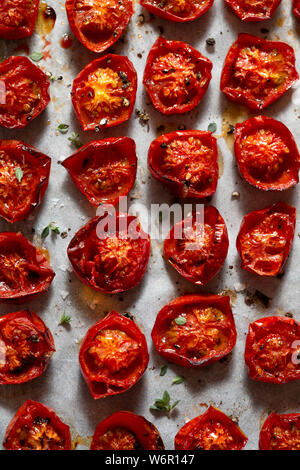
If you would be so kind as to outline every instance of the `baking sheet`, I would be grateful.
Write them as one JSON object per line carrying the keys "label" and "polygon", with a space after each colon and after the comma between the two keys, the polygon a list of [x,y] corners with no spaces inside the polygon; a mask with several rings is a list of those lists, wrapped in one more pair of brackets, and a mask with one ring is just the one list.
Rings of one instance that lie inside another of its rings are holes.
{"label": "baking sheet", "polygon": [[[223,0],[215,0],[213,7],[200,19],[188,24],[176,24],[151,16],[136,3],[135,12],[124,37],[112,48],[114,52],[128,56],[137,69],[139,80],[136,108],[150,114],[149,126],[142,126],[134,115],[128,123],[98,133],[82,131],[71,106],[70,87],[73,79],[82,68],[97,56],[76,41],[70,50],[61,49],[59,42],[63,34],[70,31],[62,1],[48,0],[48,4],[55,9],[57,16],[55,28],[45,39],[37,32],[27,42],[31,51],[49,51],[51,58],[38,62],[40,67],[56,76],[62,75],[64,80],[51,83],[51,102],[46,111],[23,130],[0,130],[0,138],[19,139],[35,146],[53,158],[50,184],[43,203],[26,221],[11,225],[1,220],[0,231],[20,231],[35,243],[43,245],[49,252],[56,275],[49,292],[24,305],[40,315],[54,334],[56,350],[49,367],[42,377],[24,385],[0,387],[0,440],[3,440],[6,427],[19,406],[28,398],[42,402],[53,408],[70,427],[78,449],[86,448],[98,422],[115,411],[130,410],[144,416],[155,424],[160,432],[167,449],[172,449],[176,432],[188,420],[204,412],[208,405],[214,405],[230,416],[237,418],[240,426],[249,439],[246,449],[257,449],[260,426],[270,411],[285,412],[300,412],[300,381],[282,385],[263,384],[249,380],[243,358],[245,336],[250,322],[263,316],[290,312],[299,320],[300,281],[299,194],[299,187],[280,194],[259,192],[242,180],[238,174],[228,138],[222,138],[222,122],[244,120],[248,115],[246,111],[229,103],[219,91],[220,72],[225,55],[239,32],[247,32],[271,39],[283,40],[294,47],[300,72],[299,49],[300,23],[291,15],[291,0],[284,0],[271,21],[252,24],[242,22],[224,5]],[[223,269],[205,288],[198,288],[182,278],[162,257],[162,245],[160,241],[153,241],[150,262],[142,283],[132,291],[118,295],[104,295],[91,290],[78,280],[70,267],[66,252],[67,246],[75,232],[95,214],[95,210],[75,187],[67,173],[59,162],[75,151],[67,140],[72,131],[78,132],[83,143],[99,138],[127,135],[135,139],[139,161],[137,182],[131,194],[133,203],[138,202],[150,208],[151,203],[173,203],[175,198],[148,174],[146,165],[148,145],[160,132],[156,129],[163,124],[166,132],[176,129],[182,124],[191,129],[207,129],[209,122],[216,122],[222,175],[211,203],[219,209],[227,224],[230,240],[229,253]],[[170,300],[186,292],[199,292],[204,291],[218,293],[225,290],[230,294],[238,333],[237,345],[227,360],[196,370],[188,370],[170,363],[165,377],[159,377],[160,367],[167,362],[157,354],[152,345],[150,334],[157,312]],[[146,335],[151,356],[148,369],[139,383],[126,393],[97,401],[93,400],[79,370],[78,357],[80,343],[88,328],[111,309],[131,312]],[[197,108],[186,115],[165,117],[154,110],[142,86],[142,76],[148,52],[161,31],[169,39],[185,40],[213,61],[213,77],[205,97]],[[260,209],[280,199],[297,207],[297,224],[295,240],[283,277],[279,279],[261,279],[240,269],[235,240],[243,214],[251,210]],[[300,89],[298,84],[264,113],[282,121],[291,129],[300,144]],[[148,409],[155,399],[161,396],[168,389],[172,400],[181,399],[180,403],[170,416]],[[257,289],[271,297],[270,306],[266,309],[259,301],[250,306],[246,304],[244,288]],[[41,230],[54,220],[62,231],[69,233],[66,239],[52,234],[43,243],[40,238]],[[2,58],[15,54],[16,47],[25,41],[0,41],[0,54]],[[63,311],[72,317],[70,328],[58,326]],[[58,134],[56,128],[59,123],[70,124],[70,132],[65,135]],[[20,310],[20,306],[0,305],[1,314]],[[186,377],[183,384],[171,385],[172,380],[177,374]],[[206,46],[205,40],[212,37],[217,41],[215,47]],[[234,191],[240,192],[240,199],[231,198]],[[139,16],[143,12],[145,22],[140,25]],[[269,34],[262,34],[261,28],[269,29]]]}

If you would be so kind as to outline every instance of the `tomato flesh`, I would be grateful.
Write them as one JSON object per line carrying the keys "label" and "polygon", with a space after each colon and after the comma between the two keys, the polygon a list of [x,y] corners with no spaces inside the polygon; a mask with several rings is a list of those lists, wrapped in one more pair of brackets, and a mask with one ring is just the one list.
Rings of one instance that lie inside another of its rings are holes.
{"label": "tomato flesh", "polygon": [[132,0],[66,0],[66,9],[71,29],[82,44],[94,52],[100,53],[104,51],[117,41],[124,31],[129,22],[133,12]]}
{"label": "tomato flesh", "polygon": [[262,116],[256,116],[236,125],[235,132],[235,154],[241,175],[252,185],[264,190],[280,190],[287,189],[294,186],[299,180],[298,176],[300,157],[296,143],[290,131],[280,122],[268,117]]}
{"label": "tomato flesh", "polygon": [[136,286],[142,279],[144,275],[148,261],[150,252],[150,237],[143,232],[136,218],[125,214],[117,214],[116,229],[104,238],[99,238],[97,234],[97,227],[102,223],[106,216],[93,218],[88,224],[78,231],[68,247],[68,256],[76,273],[82,281],[96,290],[108,293],[116,293],[128,290]]}
{"label": "tomato flesh", "polygon": [[199,104],[208,87],[211,77],[212,64],[210,60],[201,55],[197,50],[182,42],[178,41],[168,41],[161,36],[155,43],[149,53],[144,74],[143,82],[155,108],[164,114],[169,114],[184,113],[189,111]]}
{"label": "tomato flesh", "polygon": [[0,362],[0,384],[6,384],[23,383],[40,376],[46,369],[51,357],[55,350],[53,338],[50,331],[39,317],[34,312],[26,311],[22,311],[5,315],[0,318],[0,356],[6,360]]}
{"label": "tomato flesh", "polygon": [[248,439],[231,419],[220,411],[210,406],[206,412],[186,423],[175,436],[175,450],[241,450],[246,444]]}
{"label": "tomato flesh", "polygon": [[126,196],[133,186],[135,181],[137,166],[137,160],[134,141],[127,137],[121,137],[119,138],[110,138],[91,142],[82,148],[63,162],[63,166],[68,170],[73,180],[78,188],[87,198],[93,205],[97,207],[101,204],[111,204],[116,205],[121,197]]}
{"label": "tomato flesh", "polygon": [[21,39],[32,35],[34,28],[38,12],[39,0],[3,0],[0,5],[0,38],[9,39]]}
{"label": "tomato flesh", "polygon": [[60,420],[53,410],[40,403],[29,400],[27,400],[19,409],[7,428],[3,445],[8,450],[71,450],[71,439],[69,427]]}
{"label": "tomato flesh", "polygon": [[154,425],[141,416],[135,415],[134,413],[126,411],[120,411],[113,414],[99,423],[94,434],[91,446],[91,450],[161,450],[165,448],[158,432]]}
{"label": "tomato flesh", "polygon": [[295,56],[294,51],[291,47],[284,43],[276,41],[270,41],[246,34],[240,34],[237,40],[231,47],[227,55],[223,69],[221,79],[221,89],[229,99],[248,106],[253,111],[262,110],[276,100],[288,90],[299,77],[295,67]]}
{"label": "tomato flesh", "polygon": [[140,4],[145,8],[151,12],[161,17],[172,21],[179,22],[184,22],[191,21],[198,18],[209,10],[213,4],[213,0],[195,0],[197,1],[187,0],[141,0]]}
{"label": "tomato flesh", "polygon": [[[0,140],[0,215],[9,222],[13,223],[24,219],[42,200],[48,185],[51,163],[51,159],[34,148],[19,141],[14,141]],[[22,172],[22,178],[19,182],[16,173],[17,168],[20,168]]]}
{"label": "tomato flesh", "polygon": [[180,197],[192,197],[203,198],[214,194],[217,185],[218,177],[217,147],[216,140],[209,132],[199,131],[181,131],[163,135],[153,141],[149,149],[148,158],[148,165],[151,172],[158,180],[167,185]]}
{"label": "tomato flesh", "polygon": [[262,276],[275,276],[281,272],[290,250],[294,235],[295,225],[296,211],[293,207],[283,203],[277,203],[262,210],[252,212],[244,217],[237,240],[237,248],[242,261],[241,267],[246,270]]}
{"label": "tomato flesh", "polygon": [[50,83],[46,75],[26,57],[13,56],[0,64],[0,81],[4,84],[5,90],[4,95],[0,101],[0,125],[9,128],[21,128],[26,126],[30,121],[38,116],[44,109],[50,101],[48,90]]}
{"label": "tomato flesh", "polygon": [[293,0],[293,11],[294,15],[298,18],[300,18],[300,1],[298,0]]}
{"label": "tomato flesh", "polygon": [[286,383],[300,378],[300,366],[293,359],[293,354],[298,352],[293,347],[293,343],[300,340],[300,329],[299,325],[295,320],[284,317],[265,317],[250,324],[246,342],[245,357],[245,361],[251,378],[257,381],[277,383]]}
{"label": "tomato flesh", "polygon": [[300,416],[298,413],[288,414],[283,414],[271,413],[265,421],[260,432],[259,446],[260,450],[300,450]]}
{"label": "tomato flesh", "polygon": [[72,92],[72,100],[76,114],[81,123],[84,130],[91,130],[115,126],[129,119],[132,113],[137,89],[137,77],[136,72],[132,64],[127,57],[110,54],[99,59],[93,61],[84,68],[74,80]]}
{"label": "tomato flesh", "polygon": [[[185,219],[174,226],[167,237],[164,243],[165,256],[173,267],[185,278],[197,285],[204,285],[217,274],[224,262],[227,255],[228,247],[228,237],[226,225],[223,219],[215,207],[210,206],[204,208],[204,223],[197,219],[197,213],[194,212],[192,216]],[[177,237],[177,230],[180,234],[181,229],[183,229],[181,234]]]}
{"label": "tomato flesh", "polygon": [[87,333],[82,344],[79,357],[82,374],[88,385],[93,398],[97,399],[124,392],[133,386],[140,378],[143,374],[147,366],[149,358],[147,348],[147,344],[144,336],[133,321],[121,315],[113,311],[102,320],[98,321]]}
{"label": "tomato flesh", "polygon": [[229,297],[224,296],[204,295],[198,295],[197,294],[180,297],[166,305],[159,313],[152,331],[152,338],[158,352],[167,359],[180,365],[187,367],[200,367],[220,359],[229,353],[234,347],[236,340],[236,333],[234,321],[230,306]]}
{"label": "tomato flesh", "polygon": [[244,21],[261,21],[270,19],[273,15],[281,2],[281,0],[225,0],[226,2],[233,10],[240,19]]}

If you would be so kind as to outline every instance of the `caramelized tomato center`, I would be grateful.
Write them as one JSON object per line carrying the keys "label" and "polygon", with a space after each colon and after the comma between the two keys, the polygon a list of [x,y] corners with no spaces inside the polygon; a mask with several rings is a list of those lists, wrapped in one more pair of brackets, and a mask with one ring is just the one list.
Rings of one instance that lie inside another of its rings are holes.
{"label": "caramelized tomato center", "polygon": [[236,89],[241,90],[247,89],[251,95],[255,98],[267,97],[270,93],[275,92],[283,85],[288,76],[288,69],[289,65],[283,55],[275,49],[271,50],[265,50],[261,49],[256,46],[249,46],[239,50],[235,64],[233,77],[236,83]]}
{"label": "caramelized tomato center", "polygon": [[207,3],[207,0],[200,0],[196,1],[190,0],[152,0],[152,3],[156,6],[166,11],[178,16],[189,16],[200,8]]}
{"label": "caramelized tomato center", "polygon": [[135,435],[129,430],[125,428],[120,427],[116,427],[108,431],[102,436],[99,439],[97,445],[97,450],[137,450],[142,449]]}
{"label": "caramelized tomato center", "polygon": [[91,363],[96,371],[101,370],[107,372],[108,375],[119,373],[129,368],[137,358],[140,352],[140,345],[123,331],[117,330],[107,329],[100,332],[95,338],[93,346],[90,347],[87,353],[91,360]]}
{"label": "caramelized tomato center", "polygon": [[0,109],[1,113],[5,113],[15,115],[29,115],[32,113],[39,103],[41,98],[41,90],[38,84],[29,78],[25,77],[18,77],[17,79],[12,81],[9,79],[5,81],[6,91],[5,100],[5,104],[0,104]]}
{"label": "caramelized tomato center", "polygon": [[183,183],[188,187],[199,189],[209,185],[212,181],[211,166],[213,155],[212,149],[202,144],[201,140],[190,136],[187,140],[174,140],[168,145],[164,153],[162,163],[162,170],[171,178]]}
{"label": "caramelized tomato center", "polygon": [[195,433],[194,438],[194,449],[215,450],[226,450],[232,445],[234,441],[233,437],[226,427],[224,427],[221,423],[217,422],[210,423],[208,422],[204,424],[202,429]]}
{"label": "caramelized tomato center", "polygon": [[[169,52],[165,55],[158,57],[152,65],[152,74],[151,79],[155,86],[159,88],[159,97],[163,104],[166,106],[180,105],[188,102],[196,95],[197,91],[196,87],[201,83],[201,74],[197,70],[195,64],[190,57],[186,57],[178,53]],[[205,76],[202,80],[206,81]]]}
{"label": "caramelized tomato center", "polygon": [[87,113],[92,117],[98,117],[104,114],[106,115],[117,111],[128,103],[124,99],[122,96],[123,90],[123,83],[118,73],[109,68],[99,68],[92,73],[90,73],[86,82],[86,87],[88,90],[83,100],[83,105]]}
{"label": "caramelized tomato center", "polygon": [[3,26],[16,28],[21,27],[25,27],[29,25],[29,21],[28,20],[31,15],[31,11],[35,8],[33,0],[2,0],[0,6],[0,24]]}
{"label": "caramelized tomato center", "polygon": [[[0,151],[0,203],[3,210],[8,213],[28,204],[31,199],[31,195],[37,187],[38,181],[38,176],[35,170],[27,165],[26,163],[21,163],[7,154],[3,151]],[[16,169],[18,168],[22,169],[23,175],[21,181],[18,181],[16,174]]]}
{"label": "caramelized tomato center", "polygon": [[112,162],[108,162],[105,166],[94,168],[90,167],[83,175],[82,173],[81,179],[85,181],[88,190],[94,193],[98,192],[102,194],[108,194],[122,190],[123,183],[127,181],[128,176],[131,170],[131,165],[127,159],[121,159],[123,160]]}
{"label": "caramelized tomato center", "polygon": [[101,36],[111,34],[115,29],[123,18],[125,11],[122,0],[77,0],[75,4],[75,8],[77,15],[78,22],[80,22],[81,26],[85,33],[90,33],[94,35],[99,35]]}
{"label": "caramelized tomato center", "polygon": [[164,334],[161,341],[165,343],[181,354],[196,359],[203,357],[210,353],[212,349],[217,350],[224,350],[228,344],[228,338],[216,324],[216,321],[221,327],[225,320],[225,316],[222,311],[211,307],[205,308],[193,308],[187,313],[180,313],[180,317],[187,319],[185,325],[178,325],[174,319],[171,323],[169,328]]}
{"label": "caramelized tomato center", "polygon": [[46,418],[36,417],[31,427],[26,426],[26,427],[17,430],[17,438],[19,442],[23,449],[28,450],[41,450],[64,449],[64,441],[59,435],[51,424],[51,420]]}
{"label": "caramelized tomato center", "polygon": [[281,137],[270,129],[259,129],[253,133],[245,136],[242,142],[241,149],[242,157],[249,168],[252,175],[262,181],[268,181],[274,179],[278,174],[282,172],[290,153],[289,149]]}
{"label": "caramelized tomato center", "polygon": [[293,370],[298,366],[291,361],[291,344],[289,344],[287,339],[283,337],[280,333],[271,333],[265,337],[256,345],[254,347],[256,358],[256,363],[258,367],[263,371],[276,375],[280,372],[288,369]]}
{"label": "caramelized tomato center", "polygon": [[240,10],[254,14],[264,17],[271,11],[274,4],[274,0],[240,0],[236,1],[236,0],[234,2]]}
{"label": "caramelized tomato center", "polygon": [[272,435],[270,443],[271,448],[281,450],[300,450],[300,429],[293,424],[291,424],[289,429],[282,428],[278,426],[274,427],[272,431]]}

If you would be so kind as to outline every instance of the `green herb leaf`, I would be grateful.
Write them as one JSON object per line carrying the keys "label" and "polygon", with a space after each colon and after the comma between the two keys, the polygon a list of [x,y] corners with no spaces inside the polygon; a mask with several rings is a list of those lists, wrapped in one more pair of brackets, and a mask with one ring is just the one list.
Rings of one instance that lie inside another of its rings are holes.
{"label": "green herb leaf", "polygon": [[186,323],[186,318],[182,316],[177,316],[179,317],[175,318],[175,323],[178,325],[185,325]]}
{"label": "green herb leaf", "polygon": [[18,181],[21,182],[21,181],[23,177],[23,172],[21,168],[19,167],[17,167],[15,171],[15,175]]}
{"label": "green herb leaf", "polygon": [[71,137],[68,138],[69,141],[77,148],[79,148],[83,146],[82,141],[81,143],[79,136],[80,138],[79,134],[78,134],[74,132],[72,132]]}
{"label": "green herb leaf", "polygon": [[172,404],[170,404],[170,396],[168,392],[169,391],[165,391],[162,398],[158,399],[155,400],[154,404],[150,406],[150,409],[158,411],[164,411],[169,413],[171,411],[176,407],[179,402],[179,400],[176,401]]}
{"label": "green herb leaf", "polygon": [[163,365],[161,368],[160,372],[160,376],[164,376],[166,374],[168,367],[167,365]]}
{"label": "green herb leaf", "polygon": [[172,380],[172,384],[177,384],[175,385],[183,383],[185,379],[183,379],[185,378],[181,376],[177,376]]}
{"label": "green herb leaf", "polygon": [[213,122],[209,124],[208,127],[208,131],[212,132],[212,133],[216,132],[217,128],[217,126],[215,122]]}
{"label": "green herb leaf", "polygon": [[71,318],[72,317],[68,315],[64,312],[61,317],[59,324],[59,325],[70,324]]}
{"label": "green herb leaf", "polygon": [[29,55],[30,59],[36,62],[38,62],[42,59],[44,58],[44,54],[41,52],[33,52],[30,56]]}
{"label": "green herb leaf", "polygon": [[57,225],[53,222],[52,221],[49,225],[44,228],[41,234],[41,236],[43,239],[47,237],[50,233],[50,231],[51,231],[56,234],[60,234],[60,231]]}
{"label": "green herb leaf", "polygon": [[56,130],[60,132],[61,134],[65,134],[67,133],[69,129],[69,125],[65,124],[63,124],[63,123],[59,125]]}
{"label": "green herb leaf", "polygon": [[41,234],[41,237],[44,239],[49,235],[50,231],[50,226],[48,226],[50,225],[46,226],[43,230]]}

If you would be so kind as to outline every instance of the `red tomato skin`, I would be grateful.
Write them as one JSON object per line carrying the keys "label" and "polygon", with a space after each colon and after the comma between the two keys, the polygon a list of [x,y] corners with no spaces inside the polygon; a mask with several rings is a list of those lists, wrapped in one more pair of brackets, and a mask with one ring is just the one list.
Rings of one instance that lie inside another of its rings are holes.
{"label": "red tomato skin", "polygon": [[52,423],[59,434],[65,441],[65,445],[63,450],[71,450],[71,441],[70,428],[65,423],[64,424],[52,409],[38,402],[31,400],[26,400],[18,410],[8,426],[6,432],[3,443],[3,447],[8,450],[23,450],[21,445],[16,447],[13,443],[13,440],[17,432],[18,428],[31,424],[37,416],[46,418],[50,418]]}
{"label": "red tomato skin", "polygon": [[[165,447],[158,431],[154,425],[143,417],[135,414],[129,411],[120,411],[115,413],[114,413],[99,423],[95,431],[91,445],[90,450],[97,450],[97,443],[101,437],[103,435],[111,429],[118,427],[121,427],[129,430],[135,434],[143,450],[164,450]],[[128,450],[121,448],[117,450]]]}
{"label": "red tomato skin", "polygon": [[[156,110],[166,115],[181,114],[188,112],[195,108],[200,102],[207,90],[211,79],[212,62],[191,46],[181,41],[169,41],[162,37],[159,37],[150,50],[147,60],[143,79],[143,83]],[[152,89],[151,77],[152,75],[152,65],[156,58],[168,52],[186,53],[194,59],[195,63],[203,68],[207,80],[203,87],[198,87],[196,96],[189,102],[180,106],[176,105],[167,107],[162,103],[157,94]]]}
{"label": "red tomato skin", "polygon": [[[205,425],[206,422],[211,422],[216,421],[221,423],[231,432],[234,439],[234,443],[224,450],[241,450],[247,443],[248,439],[236,424],[225,414],[219,410],[211,406],[210,406],[205,413],[187,422],[178,432],[175,437],[175,450],[198,450],[197,447],[192,447],[193,443],[193,435],[196,430],[201,428],[201,425]],[[201,450],[209,450],[207,449],[198,449]]]}
{"label": "red tomato skin", "polygon": [[[148,154],[148,168],[152,175],[159,181],[170,188],[178,197],[191,197],[201,199],[208,197],[214,194],[216,190],[219,176],[217,141],[211,132],[196,130],[188,130],[186,131],[176,131],[166,134],[164,134],[153,141],[150,146]],[[161,149],[161,145],[168,145],[174,140],[188,139],[190,137],[198,138],[199,140],[203,139],[212,150],[214,157],[212,167],[212,180],[209,188],[202,191],[198,191],[191,189],[185,192],[184,187],[184,183],[174,181],[166,176],[160,168],[161,162],[160,157]]]}
{"label": "red tomato skin", "polygon": [[296,17],[300,19],[300,1],[298,0],[293,0],[293,12]]}
{"label": "red tomato skin", "polygon": [[[271,11],[266,12],[264,16],[258,14],[254,12],[247,12],[243,7],[238,0],[225,0],[225,3],[231,7],[234,12],[242,21],[249,22],[254,22],[263,21],[271,19],[281,2],[281,0],[273,0],[273,4],[271,9],[269,10]],[[260,3],[264,4],[264,0],[260,0],[262,1]]]}
{"label": "red tomato skin", "polygon": [[[293,48],[287,44],[279,41],[270,41],[248,34],[241,33],[230,48],[226,57],[225,60],[221,76],[220,89],[231,101],[247,106],[252,112],[257,112],[262,110],[276,101],[300,78],[295,67],[295,54]],[[266,47],[269,49],[276,49],[282,52],[288,62],[290,63],[292,72],[290,77],[286,82],[282,90],[278,91],[277,94],[271,94],[262,102],[240,94],[233,88],[228,86],[232,73],[232,69],[239,51],[242,47],[253,46]]]}
{"label": "red tomato skin", "polygon": [[145,8],[150,12],[160,17],[174,22],[178,22],[182,23],[192,21],[198,18],[204,14],[210,9],[213,4],[214,0],[207,0],[204,5],[195,12],[195,13],[185,17],[176,15],[165,10],[153,4],[151,0],[141,0],[140,2],[141,6]]}
{"label": "red tomato skin", "polygon": [[0,235],[0,255],[3,256],[6,252],[8,247],[19,247],[23,252],[29,265],[34,268],[35,272],[44,277],[44,281],[39,285],[27,290],[20,289],[19,291],[11,292],[6,292],[4,288],[0,288],[0,302],[22,303],[33,299],[35,296],[44,292],[48,289],[55,276],[55,274],[45,257],[38,248],[34,245],[25,237],[21,233],[7,232],[2,232]]}
{"label": "red tomato skin", "polygon": [[39,150],[32,146],[16,140],[0,140],[0,151],[11,153],[15,155],[19,155],[21,160],[25,161],[29,158],[35,160],[37,165],[40,167],[40,180],[35,192],[32,196],[31,203],[24,207],[23,211],[17,210],[10,214],[7,214],[0,205],[0,216],[10,223],[14,223],[26,219],[31,212],[38,206],[41,204],[48,186],[51,166],[51,158],[40,152]]}
{"label": "red tomato skin", "polygon": [[25,38],[30,36],[33,34],[35,25],[37,19],[39,6],[39,0],[33,0],[33,7],[30,12],[31,17],[28,25],[26,26],[15,27],[5,26],[3,22],[0,23],[0,38],[9,40],[13,40]]}
{"label": "red tomato skin", "polygon": [[22,377],[8,377],[6,373],[0,373],[0,383],[1,385],[26,383],[42,375],[46,370],[50,361],[51,357],[55,351],[55,347],[53,337],[49,329],[42,320],[35,312],[29,310],[25,310],[3,315],[0,319],[0,335],[1,337],[1,332],[5,325],[13,321],[17,320],[19,325],[23,321],[25,325],[29,325],[33,329],[39,333],[45,343],[45,350],[43,359],[37,364],[33,365],[30,371]]}
{"label": "red tomato skin", "polygon": [[[136,146],[134,140],[128,137],[113,137],[105,139],[90,142],[82,147],[76,152],[65,160],[62,164],[67,170],[75,184],[81,193],[85,195],[89,201],[93,206],[97,207],[102,203],[115,205],[119,202],[119,198],[127,196],[134,184],[136,178],[137,166]],[[102,198],[99,196],[93,196],[88,193],[86,193],[84,185],[80,182],[76,176],[76,169],[80,170],[84,163],[85,159],[92,155],[96,155],[99,151],[99,163],[101,163],[101,151],[103,154],[103,158],[112,151],[112,148],[120,148],[120,154],[126,156],[132,167],[132,168],[127,187],[123,188],[119,196],[115,198]]]}
{"label": "red tomato skin", "polygon": [[[280,426],[284,428],[288,427],[292,427],[298,424],[298,429],[300,425],[300,413],[283,414],[279,414],[272,412],[267,418],[264,423],[261,429],[259,439],[259,450],[279,450],[271,447],[271,443],[273,428],[276,426]],[[284,450],[293,450],[292,448],[288,449],[288,448]]]}
{"label": "red tomato skin", "polygon": [[[266,116],[255,116],[241,123],[236,124],[235,128],[234,143],[235,154],[241,176],[251,185],[265,191],[271,190],[280,191],[288,189],[296,185],[299,181],[299,175],[300,157],[296,142],[292,134],[286,126],[281,122]],[[257,180],[249,174],[245,163],[243,159],[241,147],[244,137],[251,131],[259,130],[260,128],[264,128],[276,131],[283,139],[288,147],[289,147],[292,158],[291,168],[292,172],[289,176],[287,180],[282,182],[266,183]]]}
{"label": "red tomato skin", "polygon": [[241,268],[258,275],[263,276],[270,276],[272,277],[278,275],[282,270],[289,254],[292,245],[296,223],[296,210],[294,207],[282,202],[278,202],[261,210],[251,212],[244,217],[240,229],[236,242],[237,250],[242,260],[243,249],[241,242],[242,236],[246,233],[260,221],[262,221],[267,216],[277,212],[289,215],[289,228],[290,232],[287,236],[288,242],[284,250],[284,256],[281,264],[274,268],[274,270],[270,272],[266,272],[262,270],[255,269],[248,264],[242,261]]}
{"label": "red tomato skin", "polygon": [[293,319],[286,317],[273,316],[262,318],[253,322],[249,326],[249,330],[246,338],[245,353],[245,361],[250,378],[256,381],[267,383],[283,384],[300,379],[300,369],[294,371],[290,373],[286,370],[284,374],[279,375],[269,374],[261,369],[259,371],[254,358],[254,349],[259,340],[269,333],[276,332],[281,333],[285,332],[285,328],[293,337],[293,339],[300,341],[300,324]]}
{"label": "red tomato skin", "polygon": [[[100,292],[114,294],[126,291],[134,287],[141,282],[146,270],[150,254],[150,238],[148,234],[147,237],[144,231],[140,231],[143,235],[145,237],[143,247],[144,256],[143,258],[143,262],[137,274],[133,273],[133,278],[132,276],[129,283],[128,281],[120,282],[120,286],[111,287],[105,284],[100,285],[94,282],[89,282],[80,266],[82,257],[84,258],[84,253],[85,247],[83,246],[85,239],[88,239],[91,233],[93,233],[96,228],[97,224],[101,221],[101,217],[96,216],[92,219],[75,234],[68,247],[67,253],[74,270],[79,279],[87,285]],[[125,217],[125,214],[117,213],[117,223],[123,218]],[[136,218],[132,216],[128,216],[128,223],[134,222]]]}
{"label": "red tomato skin", "polygon": [[[84,338],[80,349],[79,356],[80,367],[83,377],[89,388],[91,395],[95,400],[109,396],[116,395],[125,392],[134,386],[143,375],[147,367],[149,360],[148,348],[145,336],[137,325],[130,319],[122,315],[115,311],[111,311],[107,316],[97,322],[89,329]],[[139,364],[131,377],[119,379],[113,377],[109,379],[103,375],[98,380],[92,378],[91,373],[85,361],[85,354],[92,344],[94,339],[99,332],[106,329],[116,329],[124,332],[140,344]],[[103,391],[103,386],[106,386],[106,391]]]}
{"label": "red tomato skin", "polygon": [[99,53],[103,52],[113,45],[123,34],[134,12],[132,2],[131,0],[122,0],[122,4],[125,5],[126,10],[122,17],[122,21],[115,30],[113,34],[105,41],[98,42],[96,41],[94,42],[88,39],[86,35],[82,32],[76,20],[75,13],[75,6],[76,0],[66,0],[65,5],[68,19],[70,27],[72,31],[79,41],[88,49],[94,52]]}
{"label": "red tomato skin", "polygon": [[[108,54],[95,60],[94,60],[87,65],[77,76],[74,80],[71,94],[73,106],[78,119],[84,131],[90,130],[94,130],[99,127],[104,128],[115,127],[130,119],[132,114],[135,102],[137,89],[137,74],[131,61],[125,56],[121,56],[113,54]],[[114,66],[115,70],[125,69],[133,90],[130,96],[130,104],[127,108],[126,116],[121,117],[115,120],[111,119],[104,125],[100,126],[98,122],[89,122],[85,120],[81,112],[80,106],[78,101],[78,97],[80,92],[80,84],[84,83],[89,73],[93,72],[98,67],[110,60],[110,66]]]}
{"label": "red tomato skin", "polygon": [[11,56],[0,64],[0,80],[5,83],[11,72],[13,76],[22,73],[38,83],[41,89],[40,93],[41,97],[38,106],[35,107],[34,112],[26,117],[26,115],[19,117],[13,116],[8,113],[4,114],[0,109],[0,126],[12,129],[25,128],[29,122],[36,118],[47,106],[50,100],[50,97],[48,91],[50,84],[49,79],[41,69],[33,64],[27,57],[19,56]]}
{"label": "red tomato skin", "polygon": [[207,268],[205,273],[198,277],[189,273],[182,267],[174,261],[172,259],[172,254],[177,249],[173,247],[174,233],[176,226],[182,226],[183,222],[190,218],[187,218],[180,222],[174,225],[164,242],[164,249],[165,255],[169,262],[176,270],[180,275],[194,284],[203,286],[207,284],[218,272],[224,264],[228,252],[229,242],[227,228],[224,220],[216,208],[212,206],[206,206],[204,210],[204,222],[213,227],[216,232],[216,227],[218,227],[218,237],[215,237],[214,244],[214,250],[211,256],[216,258],[215,263],[215,267],[211,268]]}
{"label": "red tomato skin", "polygon": [[[187,368],[199,368],[217,361],[221,359],[232,351],[236,343],[236,338],[237,336],[234,319],[230,305],[230,298],[226,296],[206,294],[192,294],[179,297],[172,301],[162,308],[158,314],[151,334],[153,342],[158,353],[169,361]],[[159,339],[161,329],[177,317],[185,307],[194,304],[198,304],[202,306],[218,308],[228,316],[228,327],[231,331],[231,338],[228,347],[214,356],[196,361],[170,349],[166,349]]]}

